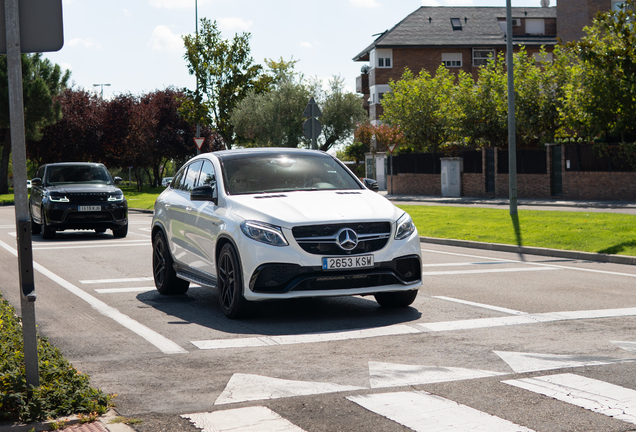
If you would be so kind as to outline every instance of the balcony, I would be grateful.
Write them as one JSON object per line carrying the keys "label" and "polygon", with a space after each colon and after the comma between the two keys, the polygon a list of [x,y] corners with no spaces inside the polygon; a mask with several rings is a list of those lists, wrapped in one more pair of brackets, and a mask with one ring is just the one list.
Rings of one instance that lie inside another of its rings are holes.
{"label": "balcony", "polygon": [[367,74],[361,74],[360,76],[356,77],[356,92],[359,93],[365,94],[369,94],[369,75]]}

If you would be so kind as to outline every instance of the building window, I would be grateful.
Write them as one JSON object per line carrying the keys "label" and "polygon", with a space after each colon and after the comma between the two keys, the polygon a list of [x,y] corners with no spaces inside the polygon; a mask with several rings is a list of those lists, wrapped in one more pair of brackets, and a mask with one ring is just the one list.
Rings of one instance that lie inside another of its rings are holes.
{"label": "building window", "polygon": [[447,67],[462,67],[462,54],[460,53],[442,53],[442,63]]}
{"label": "building window", "polygon": [[461,18],[450,18],[453,30],[462,30]]}
{"label": "building window", "polygon": [[495,50],[491,48],[473,48],[473,66],[481,66],[486,65],[489,60],[495,60]]}
{"label": "building window", "polygon": [[384,58],[380,57],[379,59],[378,57],[378,67],[390,68],[391,66],[391,58]]}
{"label": "building window", "polygon": [[545,35],[545,21],[542,19],[526,19],[526,34],[535,35]]}

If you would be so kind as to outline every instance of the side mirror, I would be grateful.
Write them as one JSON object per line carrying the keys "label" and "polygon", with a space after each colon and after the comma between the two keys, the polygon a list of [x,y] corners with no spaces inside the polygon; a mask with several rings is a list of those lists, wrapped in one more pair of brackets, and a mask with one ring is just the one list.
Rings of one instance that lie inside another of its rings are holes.
{"label": "side mirror", "polygon": [[202,186],[198,186],[192,189],[190,196],[191,201],[210,201],[217,205],[218,205],[218,197],[215,185],[204,185]]}
{"label": "side mirror", "polygon": [[33,178],[31,181],[32,186],[38,186],[38,187],[42,185],[42,181],[41,178]]}
{"label": "side mirror", "polygon": [[123,178],[116,176],[118,177],[114,177],[114,180],[113,178],[115,184],[117,185],[121,184],[123,180],[121,179]]}
{"label": "side mirror", "polygon": [[376,180],[368,178],[363,178],[363,182],[365,186],[366,187],[370,190],[375,191],[373,192],[378,192],[378,184]]}

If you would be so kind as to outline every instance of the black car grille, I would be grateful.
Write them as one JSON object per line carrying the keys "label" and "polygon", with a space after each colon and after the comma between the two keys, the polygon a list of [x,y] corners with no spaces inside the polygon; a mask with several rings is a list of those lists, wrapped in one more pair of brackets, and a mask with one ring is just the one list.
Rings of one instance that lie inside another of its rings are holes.
{"label": "black car grille", "polygon": [[112,215],[108,212],[78,212],[76,213],[68,213],[66,220],[68,222],[82,222],[105,221],[112,221]]}
{"label": "black car grille", "polygon": [[85,203],[94,202],[98,203],[107,202],[109,194],[100,192],[93,193],[69,193],[65,195],[69,200],[69,202],[74,203]]}
{"label": "black car grille", "polygon": [[[368,222],[366,223],[350,223],[319,225],[303,226],[293,227],[292,232],[295,239],[302,249],[311,254],[324,255],[344,255],[368,253],[380,250],[386,245],[390,237],[391,231],[391,222]],[[358,244],[353,250],[345,250],[341,248],[337,242],[337,234],[344,228],[352,229],[358,235]]]}

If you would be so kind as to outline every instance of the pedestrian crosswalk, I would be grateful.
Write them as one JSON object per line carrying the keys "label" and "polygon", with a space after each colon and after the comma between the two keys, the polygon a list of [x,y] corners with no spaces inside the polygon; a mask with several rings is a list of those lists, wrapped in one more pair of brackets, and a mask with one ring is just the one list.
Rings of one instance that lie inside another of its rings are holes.
{"label": "pedestrian crosswalk", "polygon": [[[636,390],[573,373],[553,373],[555,369],[625,363],[636,359],[509,352],[495,351],[513,372],[477,370],[463,368],[369,362],[369,387],[358,387],[333,383],[295,381],[249,374],[234,374],[222,394],[216,399],[214,411],[181,415],[204,432],[241,432],[262,431],[301,432],[306,431],[264,404],[276,399],[330,394],[345,404],[350,403],[360,407],[370,416],[379,416],[415,431],[430,432],[531,432],[535,429],[424,390],[414,389],[404,391],[405,387],[428,384],[487,379],[524,390],[538,397],[546,397],[610,417],[619,421],[636,424]],[[515,373],[539,372],[539,376],[509,379]],[[232,408],[232,404],[254,402],[257,406]],[[620,342],[628,352],[633,342]]]}

